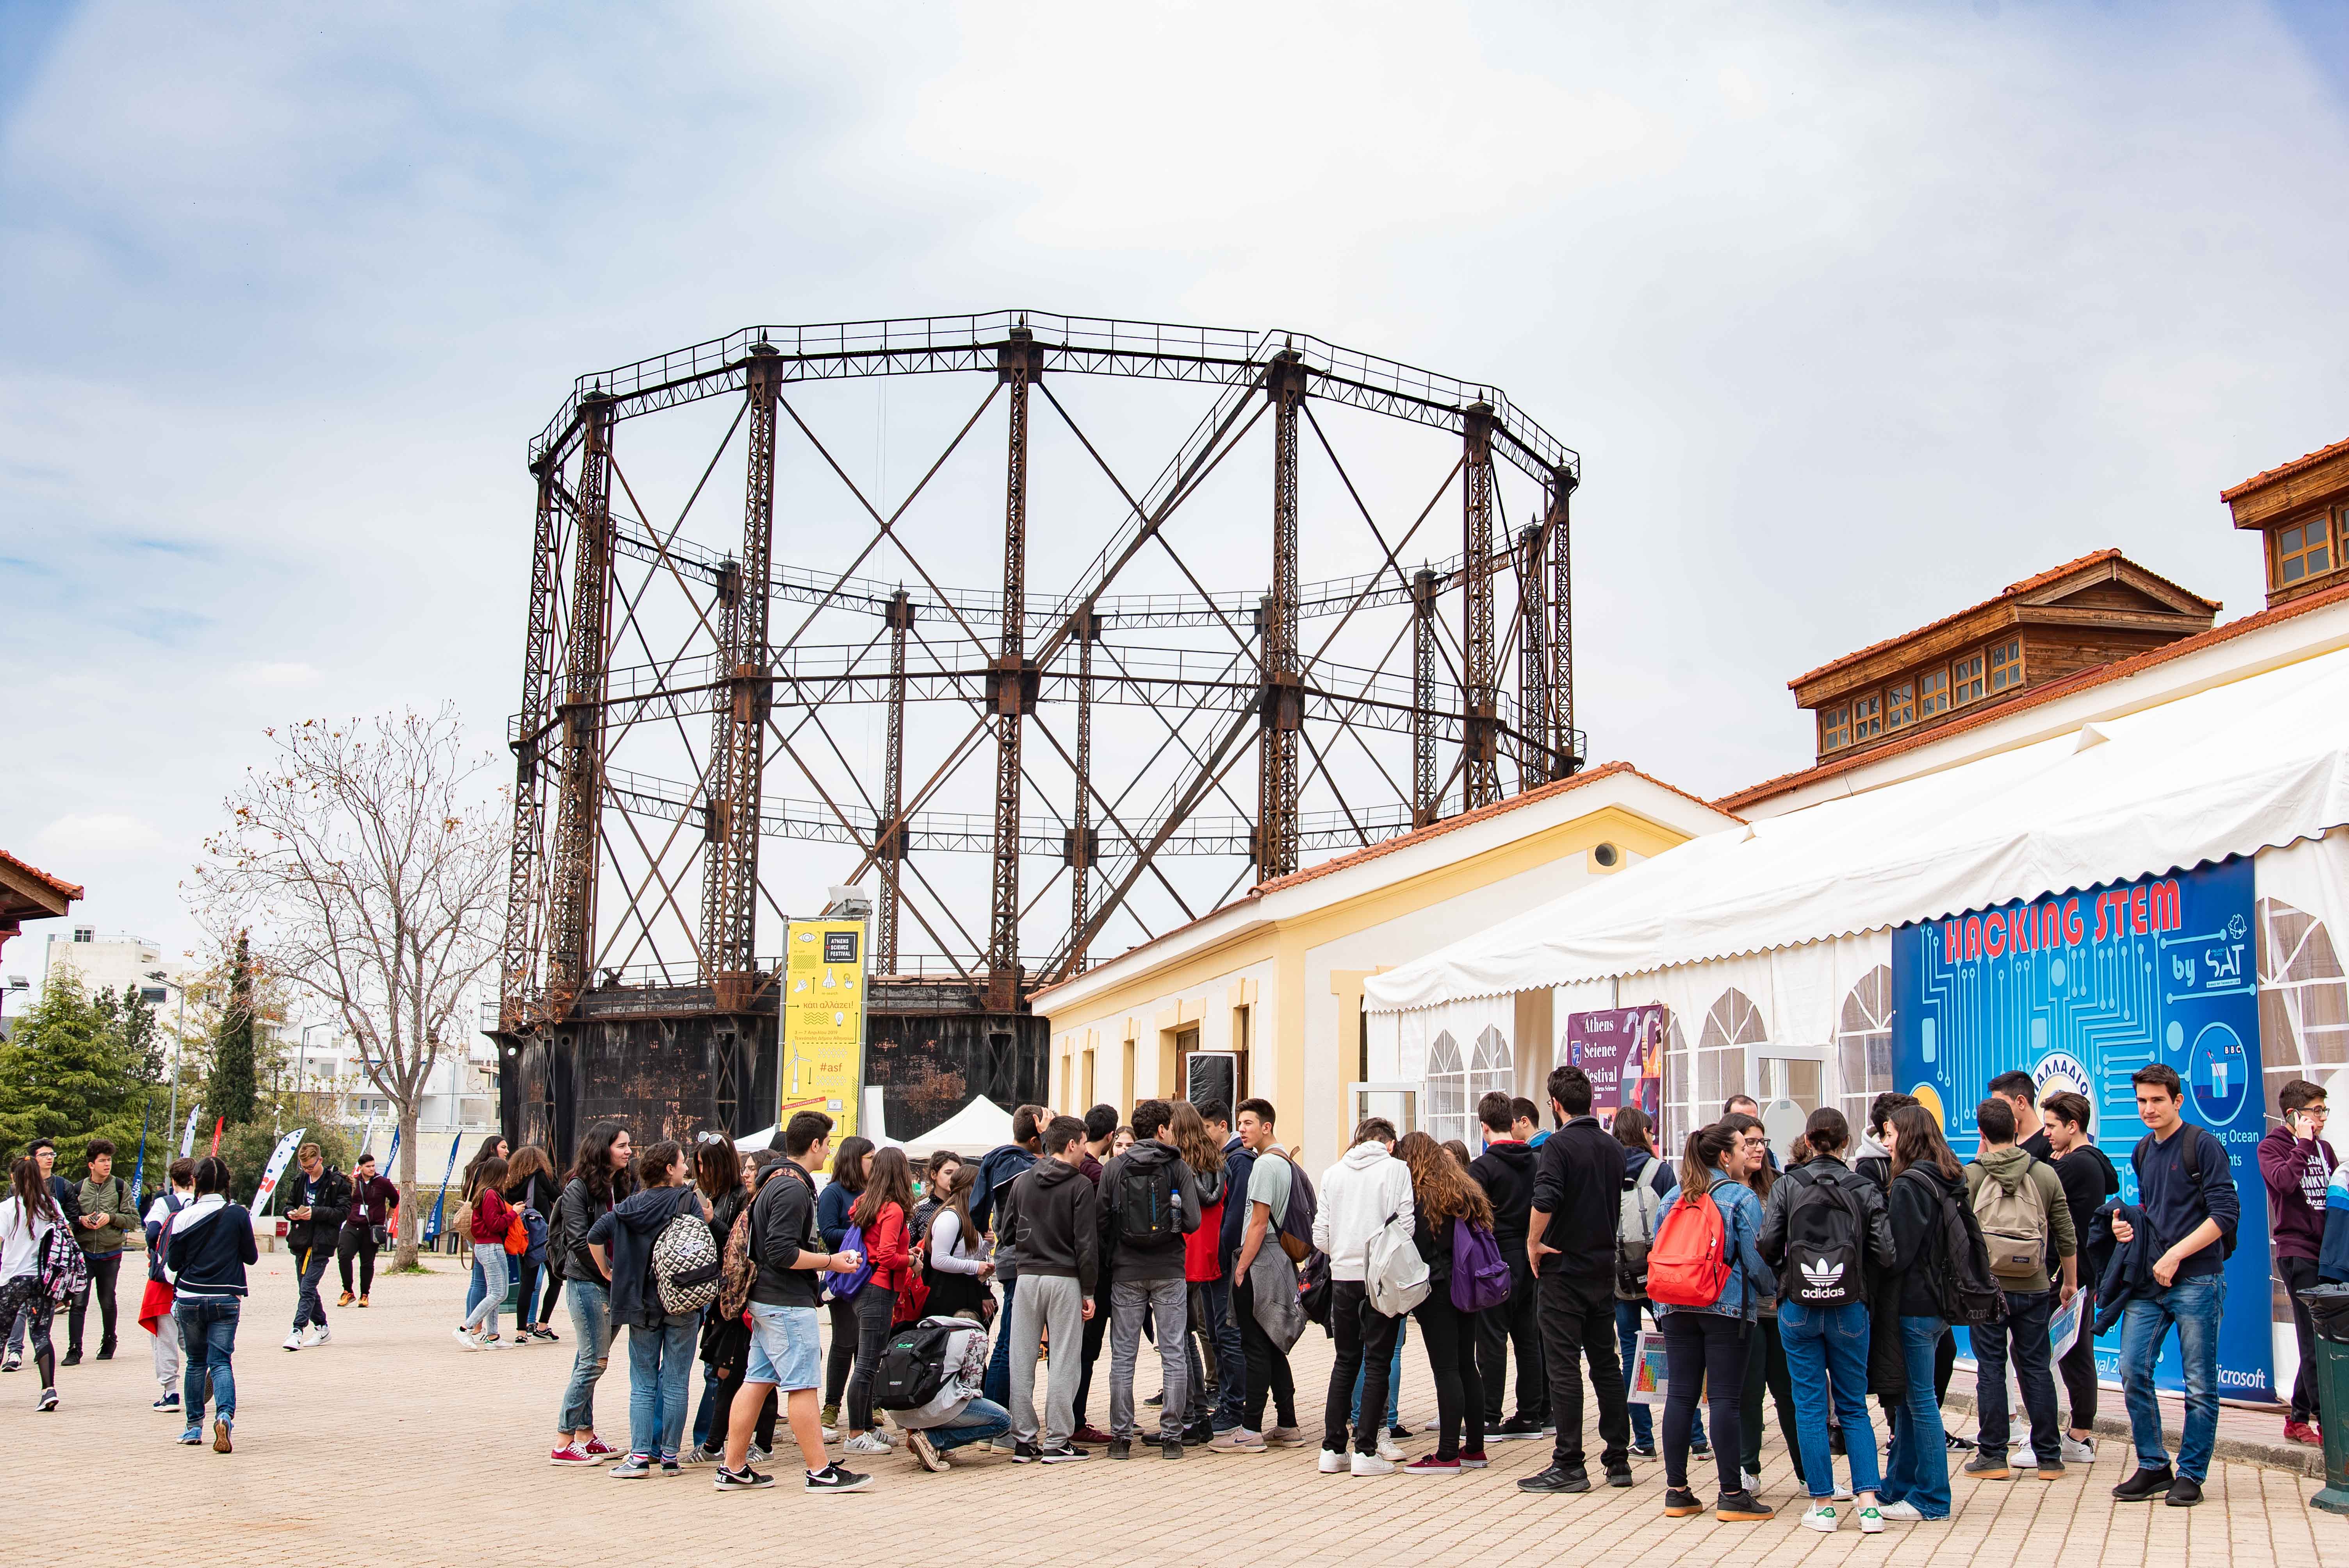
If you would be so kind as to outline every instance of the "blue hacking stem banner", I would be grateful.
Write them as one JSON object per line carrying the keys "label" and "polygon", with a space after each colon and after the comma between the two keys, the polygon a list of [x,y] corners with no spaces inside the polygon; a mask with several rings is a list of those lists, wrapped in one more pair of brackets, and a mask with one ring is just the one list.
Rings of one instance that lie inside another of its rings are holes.
{"label": "blue hacking stem banner", "polygon": [[[2094,1139],[2120,1171],[2123,1202],[2137,1199],[2130,1152],[2146,1130],[2137,1114],[2131,1074],[2157,1061],[2175,1068],[2186,1087],[2185,1119],[2209,1130],[2226,1148],[2241,1202],[2238,1250],[2226,1266],[2227,1295],[2220,1344],[2220,1395],[2239,1398],[2273,1398],[2267,1207],[2255,1152],[2264,1124],[2252,927],[2255,871],[2246,857],[2164,876],[2118,882],[1904,927],[1893,933],[1895,1085],[1933,1110],[1960,1159],[1971,1159],[1979,1146],[1972,1113],[1992,1078],[2017,1068],[2030,1072],[2044,1094],[2062,1088],[2085,1095],[2094,1107]],[[2099,1376],[2118,1378],[2119,1328],[2096,1344]],[[2182,1388],[2174,1335],[2156,1368],[2160,1387]]]}

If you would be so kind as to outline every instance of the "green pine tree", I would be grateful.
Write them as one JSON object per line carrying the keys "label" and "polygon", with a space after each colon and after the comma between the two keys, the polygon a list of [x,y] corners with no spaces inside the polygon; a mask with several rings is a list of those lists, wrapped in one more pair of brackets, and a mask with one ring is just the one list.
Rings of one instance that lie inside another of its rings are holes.
{"label": "green pine tree", "polygon": [[212,1047],[212,1065],[205,1095],[206,1115],[235,1125],[254,1119],[257,1099],[257,1047],[254,979],[248,936],[241,932],[235,941],[230,977],[230,993]]}
{"label": "green pine tree", "polygon": [[57,1140],[61,1170],[71,1175],[81,1167],[81,1141],[102,1130],[111,1134],[128,1115],[135,1128],[144,1086],[136,1081],[134,1065],[69,965],[53,966],[36,1008],[20,1022],[7,1045],[0,1047],[0,1157],[12,1157],[36,1136]]}

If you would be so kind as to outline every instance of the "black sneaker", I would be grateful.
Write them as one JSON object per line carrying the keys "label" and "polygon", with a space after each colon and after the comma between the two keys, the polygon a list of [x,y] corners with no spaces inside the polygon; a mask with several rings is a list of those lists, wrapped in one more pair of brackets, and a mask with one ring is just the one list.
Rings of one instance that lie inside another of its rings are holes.
{"label": "black sneaker", "polygon": [[1210,1420],[1204,1419],[1184,1429],[1182,1440],[1186,1446],[1204,1447],[1211,1443],[1215,1435]]}
{"label": "black sneaker", "polygon": [[102,1341],[94,1359],[99,1361],[110,1361],[114,1357],[117,1346],[115,1340],[109,1339]]}
{"label": "black sneaker", "polygon": [[1664,1513],[1666,1517],[1674,1518],[1693,1516],[1703,1512],[1703,1506],[1690,1488],[1668,1488],[1664,1497]]}
{"label": "black sneaker", "polygon": [[1486,1434],[1489,1440],[1535,1439],[1540,1437],[1544,1427],[1542,1421],[1519,1414],[1488,1429]]}
{"label": "black sneaker", "polygon": [[2003,1450],[1982,1449],[1962,1468],[1961,1474],[1974,1479],[1985,1480],[2003,1480],[2011,1479],[2012,1473]]}
{"label": "black sneaker", "polygon": [[1164,1401],[1164,1392],[1147,1397],[1143,1402],[1146,1407],[1154,1408],[1163,1408]]}
{"label": "black sneaker", "polygon": [[1973,1440],[1962,1437],[1953,1432],[1946,1432],[1945,1437],[1945,1448],[1951,1451],[1973,1451],[1977,1446]]}
{"label": "black sneaker", "polygon": [[1723,1522],[1767,1522],[1775,1517],[1775,1511],[1754,1497],[1750,1491],[1742,1490],[1736,1492],[1721,1494],[1716,1503],[1716,1518]]}
{"label": "black sneaker", "polygon": [[1107,1457],[1114,1460],[1130,1460],[1132,1454],[1132,1442],[1129,1439],[1112,1438],[1107,1447]]}
{"label": "black sneaker", "polygon": [[1013,1462],[1017,1464],[1026,1464],[1037,1462],[1041,1456],[1041,1450],[1037,1443],[1020,1440],[1014,1445]]}
{"label": "black sneaker", "polygon": [[1042,1463],[1050,1464],[1079,1462],[1090,1460],[1092,1456],[1089,1450],[1079,1449],[1068,1444],[1043,1447],[1039,1454]]}
{"label": "black sneaker", "polygon": [[1631,1447],[1630,1451],[1633,1456],[1643,1460],[1655,1460],[1658,1457],[1658,1449],[1652,1441],[1647,1442],[1635,1442]]}
{"label": "black sneaker", "polygon": [[1605,1468],[1606,1483],[1612,1488],[1630,1488],[1636,1484],[1633,1473],[1628,1463]]}
{"label": "black sneaker", "polygon": [[730,1470],[720,1463],[715,1471],[714,1489],[719,1491],[740,1490],[752,1490],[771,1487],[774,1483],[773,1476],[756,1471],[747,1461],[740,1471]]}
{"label": "black sneaker", "polygon": [[60,1363],[61,1367],[70,1367],[79,1365],[83,1358],[83,1353],[78,1347],[69,1348]]}
{"label": "black sneaker", "polygon": [[1520,1478],[1516,1484],[1521,1491],[1538,1494],[1565,1494],[1588,1492],[1591,1488],[1584,1467],[1563,1467],[1553,1465],[1535,1474]]}
{"label": "black sneaker", "polygon": [[864,1491],[871,1482],[871,1476],[848,1470],[834,1461],[821,1471],[806,1472],[804,1490],[810,1492],[852,1492]]}
{"label": "black sneaker", "polygon": [[1700,1439],[1692,1440],[1689,1451],[1692,1457],[1699,1459],[1711,1458],[1712,1450],[1709,1441]]}
{"label": "black sneaker", "polygon": [[1180,1438],[1161,1438],[1161,1458],[1169,1460],[1180,1460],[1184,1456],[1184,1444]]}
{"label": "black sneaker", "polygon": [[2166,1495],[2176,1484],[2177,1479],[2168,1465],[2154,1470],[2138,1469],[2113,1489],[2111,1494],[2117,1501],[2148,1501]]}
{"label": "black sneaker", "polygon": [[2201,1485],[2192,1478],[2178,1477],[2165,1495],[2166,1505],[2172,1507],[2189,1507],[2197,1505],[2204,1499]]}

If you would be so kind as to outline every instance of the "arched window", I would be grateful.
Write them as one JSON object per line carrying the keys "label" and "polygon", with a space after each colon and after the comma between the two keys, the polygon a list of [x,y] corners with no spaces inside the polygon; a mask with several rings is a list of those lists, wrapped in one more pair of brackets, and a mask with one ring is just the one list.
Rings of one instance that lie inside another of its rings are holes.
{"label": "arched window", "polygon": [[1767,1027],[1756,1005],[1741,991],[1732,988],[1722,994],[1708,1011],[1701,1029],[1697,1048],[1695,1108],[1709,1120],[1719,1114],[1721,1104],[1733,1096],[1749,1093],[1746,1047],[1767,1042]]}
{"label": "arched window", "polygon": [[2268,1111],[2277,1113],[2276,1090],[2288,1079],[2302,1076],[2321,1081],[2349,1061],[2349,982],[2323,922],[2280,900],[2258,900],[2257,958],[2261,1041]]}
{"label": "arched window", "polygon": [[[1507,1038],[1495,1026],[1488,1026],[1477,1037],[1470,1064],[1466,1089],[1466,1109],[1472,1130],[1475,1125],[1475,1106],[1485,1093],[1513,1094],[1515,1082],[1513,1054]],[[1463,1136],[1473,1150],[1476,1147],[1474,1138]]]}
{"label": "arched window", "polygon": [[1455,1137],[1466,1140],[1469,1130],[1467,1076],[1458,1047],[1449,1031],[1439,1033],[1428,1045],[1426,1077],[1428,1110],[1425,1130],[1439,1141]]}
{"label": "arched window", "polygon": [[1836,1100],[1856,1134],[1866,1128],[1868,1109],[1876,1095],[1892,1089],[1891,1041],[1893,980],[1889,965],[1877,965],[1847,995],[1840,1009],[1836,1037],[1837,1058],[1840,1073],[1840,1091]]}

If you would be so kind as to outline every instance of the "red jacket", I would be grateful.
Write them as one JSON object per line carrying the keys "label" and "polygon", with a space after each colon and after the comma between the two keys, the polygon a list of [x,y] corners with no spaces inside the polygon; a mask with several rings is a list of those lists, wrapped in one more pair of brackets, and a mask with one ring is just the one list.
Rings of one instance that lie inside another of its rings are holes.
{"label": "red jacket", "polygon": [[883,1204],[874,1224],[864,1233],[865,1257],[873,1268],[873,1284],[895,1291],[904,1290],[909,1280],[910,1253],[905,1212],[896,1203]]}
{"label": "red jacket", "polygon": [[516,1212],[495,1188],[485,1188],[474,1198],[470,1238],[478,1245],[502,1244]]}
{"label": "red jacket", "polygon": [[1186,1282],[1195,1284],[1208,1283],[1223,1277],[1219,1247],[1225,1201],[1221,1200],[1213,1204],[1203,1206],[1198,1228],[1184,1237]]}

